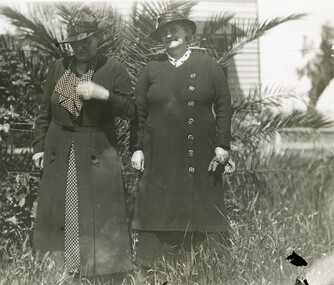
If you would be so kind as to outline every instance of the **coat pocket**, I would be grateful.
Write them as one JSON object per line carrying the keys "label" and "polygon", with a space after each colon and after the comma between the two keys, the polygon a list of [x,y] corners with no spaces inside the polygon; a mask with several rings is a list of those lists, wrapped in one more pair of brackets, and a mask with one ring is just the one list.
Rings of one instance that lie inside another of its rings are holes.
{"label": "coat pocket", "polygon": [[92,165],[98,168],[99,168],[100,164],[100,158],[98,154],[96,153],[98,152],[91,152],[90,159]]}

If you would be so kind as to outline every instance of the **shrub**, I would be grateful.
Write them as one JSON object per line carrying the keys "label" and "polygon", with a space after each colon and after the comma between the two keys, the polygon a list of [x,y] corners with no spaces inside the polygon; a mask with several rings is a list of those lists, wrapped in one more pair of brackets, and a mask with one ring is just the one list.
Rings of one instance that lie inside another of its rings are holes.
{"label": "shrub", "polygon": [[38,183],[39,179],[28,174],[16,174],[18,175],[8,174],[0,179],[0,226],[1,230],[0,243],[1,254],[13,247],[22,247],[22,244],[26,244],[29,248],[30,245],[32,232],[34,225],[34,220],[36,212],[37,201],[36,200]]}

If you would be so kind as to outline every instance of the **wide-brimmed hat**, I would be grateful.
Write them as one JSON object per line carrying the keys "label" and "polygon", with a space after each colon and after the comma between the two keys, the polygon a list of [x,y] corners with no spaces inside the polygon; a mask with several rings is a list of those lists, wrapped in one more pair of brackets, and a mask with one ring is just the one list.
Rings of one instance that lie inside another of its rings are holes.
{"label": "wide-brimmed hat", "polygon": [[91,36],[100,32],[111,25],[101,25],[97,20],[93,12],[89,9],[83,9],[68,21],[67,28],[68,37],[57,44],[69,43],[79,41],[87,38]]}
{"label": "wide-brimmed hat", "polygon": [[171,23],[178,23],[182,24],[182,23],[186,24],[190,27],[193,34],[196,32],[196,24],[192,21],[188,19],[182,14],[174,11],[170,11],[163,14],[160,14],[157,18],[156,28],[150,35],[151,38],[159,42],[161,42],[160,32],[162,28]]}

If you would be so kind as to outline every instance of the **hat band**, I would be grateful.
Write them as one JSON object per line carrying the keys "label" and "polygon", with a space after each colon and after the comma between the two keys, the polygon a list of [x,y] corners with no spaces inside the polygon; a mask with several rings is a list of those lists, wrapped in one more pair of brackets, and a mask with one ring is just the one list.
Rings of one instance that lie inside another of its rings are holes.
{"label": "hat band", "polygon": [[77,25],[68,30],[68,34],[69,36],[73,36],[84,33],[90,33],[94,32],[98,30],[98,26],[81,26]]}

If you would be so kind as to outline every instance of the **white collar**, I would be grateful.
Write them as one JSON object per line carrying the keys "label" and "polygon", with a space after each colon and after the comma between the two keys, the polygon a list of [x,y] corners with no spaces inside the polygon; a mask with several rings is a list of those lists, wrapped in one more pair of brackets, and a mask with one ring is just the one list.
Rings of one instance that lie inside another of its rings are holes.
{"label": "white collar", "polygon": [[180,59],[176,59],[172,57],[167,53],[170,63],[176,67],[178,67],[184,63],[189,58],[191,54],[191,51],[188,47],[188,49],[185,53]]}

